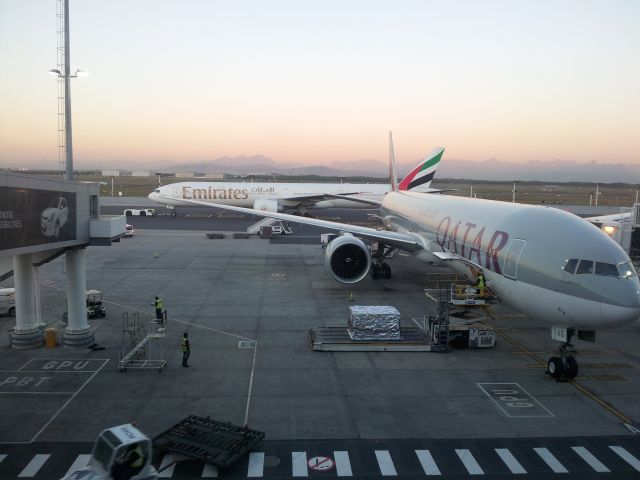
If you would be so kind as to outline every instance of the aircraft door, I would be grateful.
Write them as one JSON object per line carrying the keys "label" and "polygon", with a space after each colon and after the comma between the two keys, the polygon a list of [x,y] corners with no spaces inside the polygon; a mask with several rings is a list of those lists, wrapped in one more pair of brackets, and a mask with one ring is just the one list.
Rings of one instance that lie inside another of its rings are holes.
{"label": "aircraft door", "polygon": [[518,263],[521,255],[526,245],[526,240],[518,239],[513,239],[510,244],[504,258],[504,267],[503,272],[505,277],[515,280],[517,280]]}

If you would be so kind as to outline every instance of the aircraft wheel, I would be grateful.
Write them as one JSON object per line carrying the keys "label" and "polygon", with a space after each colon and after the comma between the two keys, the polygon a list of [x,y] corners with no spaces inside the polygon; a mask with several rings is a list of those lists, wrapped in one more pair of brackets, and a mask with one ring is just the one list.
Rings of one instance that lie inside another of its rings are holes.
{"label": "aircraft wheel", "polygon": [[16,312],[15,307],[11,307],[8,312],[9,316],[14,317],[16,316]]}
{"label": "aircraft wheel", "polygon": [[389,279],[391,278],[391,269],[389,265],[385,263],[384,265],[383,263],[382,269],[384,278]]}
{"label": "aircraft wheel", "polygon": [[566,358],[565,365],[565,374],[567,378],[571,379],[575,378],[578,374],[578,370],[579,370],[578,364],[575,358],[570,356]]}
{"label": "aircraft wheel", "polygon": [[141,211],[139,215],[141,216],[145,216],[147,215],[145,211]]}
{"label": "aircraft wheel", "polygon": [[176,217],[177,215],[177,213],[174,209],[171,213],[171,216]]}
{"label": "aircraft wheel", "polygon": [[555,378],[559,378],[564,374],[564,368],[561,357],[551,357],[548,361],[548,372],[551,376]]}
{"label": "aircraft wheel", "polygon": [[379,278],[379,269],[378,265],[374,264],[371,267],[371,275],[374,280]]}

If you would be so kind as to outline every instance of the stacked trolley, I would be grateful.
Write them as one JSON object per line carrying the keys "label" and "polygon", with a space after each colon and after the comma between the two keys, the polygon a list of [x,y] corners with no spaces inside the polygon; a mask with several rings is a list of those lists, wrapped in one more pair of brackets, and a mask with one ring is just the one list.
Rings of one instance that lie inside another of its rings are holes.
{"label": "stacked trolley", "polygon": [[165,321],[161,320],[141,321],[138,313],[134,313],[130,319],[128,313],[122,313],[122,342],[121,353],[118,365],[118,369],[122,372],[131,369],[155,369],[161,372],[165,367],[167,362],[164,358],[164,350],[163,346],[166,335],[165,330]]}

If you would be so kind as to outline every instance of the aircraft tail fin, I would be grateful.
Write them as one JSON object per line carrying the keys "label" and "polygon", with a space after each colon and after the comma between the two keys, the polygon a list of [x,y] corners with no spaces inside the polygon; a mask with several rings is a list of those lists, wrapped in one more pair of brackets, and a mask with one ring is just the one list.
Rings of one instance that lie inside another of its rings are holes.
{"label": "aircraft tail fin", "polygon": [[400,191],[410,191],[408,190],[424,191],[428,189],[436,171],[443,154],[445,148],[435,148],[401,181],[398,185]]}
{"label": "aircraft tail fin", "polygon": [[389,135],[389,167],[390,183],[391,191],[398,191],[398,183],[396,170],[395,153],[393,141],[392,137],[392,133],[390,130]]}

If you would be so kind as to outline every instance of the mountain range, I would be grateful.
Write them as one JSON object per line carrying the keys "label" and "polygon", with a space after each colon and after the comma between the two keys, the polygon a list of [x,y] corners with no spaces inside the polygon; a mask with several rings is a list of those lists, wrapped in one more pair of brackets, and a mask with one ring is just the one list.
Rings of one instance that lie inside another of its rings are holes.
{"label": "mountain range", "polygon": [[[473,161],[443,158],[435,177],[475,180],[507,180],[530,181],[616,183],[614,182],[640,183],[640,165],[600,163],[595,161],[584,163],[560,160],[546,161],[532,161],[521,163],[506,162],[493,159],[482,161]],[[213,172],[240,175],[249,175],[253,174],[343,176],[388,177],[388,166],[386,162],[374,159],[350,161],[337,161],[324,165],[313,166],[290,163],[279,163],[268,157],[261,155],[248,156],[224,157],[213,160],[169,165],[162,170],[167,172],[190,171],[201,173]],[[397,168],[399,176],[404,176],[419,162],[418,158],[414,163],[399,164]]]}

